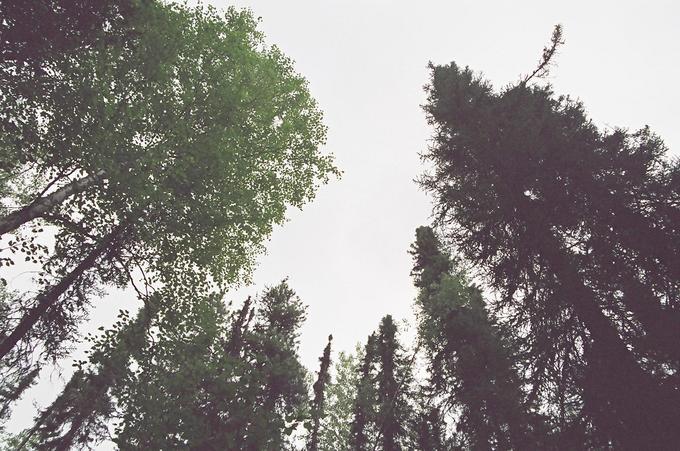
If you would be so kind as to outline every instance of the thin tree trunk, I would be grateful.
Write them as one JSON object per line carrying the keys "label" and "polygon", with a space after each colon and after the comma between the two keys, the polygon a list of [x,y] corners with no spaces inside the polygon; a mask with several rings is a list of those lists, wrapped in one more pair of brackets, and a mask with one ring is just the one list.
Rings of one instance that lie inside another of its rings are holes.
{"label": "thin tree trunk", "polygon": [[104,254],[112,244],[122,233],[124,229],[124,225],[119,225],[110,233],[104,238],[100,242],[80,263],[80,264],[53,286],[48,288],[36,298],[36,305],[26,313],[12,333],[5,337],[0,345],[0,359],[4,358],[12,349],[31,329],[48,309],[57,302],[60,296],[69,289],[78,278],[87,270],[94,266],[98,258]]}
{"label": "thin tree trunk", "polygon": [[43,215],[59,204],[63,203],[66,199],[75,194],[85,190],[99,181],[103,175],[103,171],[99,171],[98,173],[84,177],[60,188],[51,194],[41,197],[21,209],[6,216],[0,220],[0,236],[12,231],[24,224]]}

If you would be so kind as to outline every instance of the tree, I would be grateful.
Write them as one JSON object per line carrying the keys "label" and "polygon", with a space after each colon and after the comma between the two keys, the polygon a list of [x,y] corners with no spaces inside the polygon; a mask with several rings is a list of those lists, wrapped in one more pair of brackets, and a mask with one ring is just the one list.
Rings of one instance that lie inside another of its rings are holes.
{"label": "tree", "polygon": [[337,357],[337,362],[334,366],[334,374],[327,388],[325,416],[321,424],[320,441],[319,448],[326,451],[332,451],[338,449],[351,449],[350,441],[351,437],[351,423],[347,420],[352,417],[357,396],[356,392],[359,378],[359,364],[363,351],[358,344],[354,353],[340,352]]}
{"label": "tree", "polygon": [[364,356],[356,383],[353,418],[350,431],[350,442],[352,449],[359,450],[378,449],[395,450],[409,447],[411,437],[410,423],[414,419],[410,399],[412,378],[410,361],[406,359],[403,348],[397,340],[397,327],[390,315],[386,315],[381,321],[378,331],[369,336],[365,347]]}
{"label": "tree", "polygon": [[455,449],[450,439],[446,438],[446,420],[443,415],[440,408],[433,404],[431,394],[427,392],[426,396],[422,396],[419,401],[414,420],[413,428],[415,437],[414,439],[415,449],[424,450],[441,451]]}
{"label": "tree", "polygon": [[322,357],[319,359],[320,363],[320,367],[316,381],[313,385],[314,396],[311,407],[311,417],[312,425],[307,448],[310,450],[317,451],[319,448],[319,438],[321,422],[325,414],[324,408],[326,391],[326,387],[330,382],[330,376],[329,371],[331,363],[330,355],[331,351],[332,334],[328,339],[328,343],[324,350]]}
{"label": "tree", "polygon": [[391,315],[386,315],[381,321],[377,335],[376,350],[378,362],[378,371],[376,376],[377,390],[377,405],[376,426],[380,443],[383,450],[396,450],[407,448],[410,433],[408,426],[412,418],[412,412],[410,402],[410,386],[412,379],[410,363],[404,355],[404,351],[397,338],[397,327]]}
{"label": "tree", "polygon": [[[522,82],[496,93],[482,78],[454,64],[433,67],[425,111],[435,131],[433,143],[424,156],[435,169],[421,179],[421,186],[435,196],[437,222],[462,256],[486,274],[489,285],[503,295],[499,306],[512,315],[516,327],[530,331],[533,360],[547,362],[546,354],[571,334],[579,338],[575,345],[587,363],[580,381],[585,407],[606,439],[621,447],[665,449],[677,439],[679,406],[674,373],[677,347],[672,347],[677,331],[677,259],[680,165],[664,158],[665,146],[646,128],[632,134],[624,130],[601,132],[586,116],[582,104],[564,96],[556,98],[549,86],[541,87]],[[559,330],[546,331],[544,326],[557,325]],[[550,339],[548,345],[535,338]]]}
{"label": "tree", "polygon": [[[4,424],[10,415],[12,406],[37,379],[42,368],[39,362],[35,362],[33,358],[34,349],[30,347],[21,347],[14,350],[4,361],[0,362],[0,432]],[[7,290],[5,284],[0,284],[0,330],[5,330],[13,314],[13,308],[20,306],[22,300],[18,294]]]}
{"label": "tree", "polygon": [[218,297],[204,298],[202,302],[188,302],[185,310],[169,309],[161,315],[154,336],[135,357],[138,365],[112,392],[120,408],[121,421],[114,440],[121,449],[162,449],[178,447],[192,449],[284,449],[291,433],[306,419],[307,396],[306,373],[298,357],[299,328],[305,316],[303,304],[285,282],[267,290],[259,299],[232,315],[228,315]]}
{"label": "tree", "polygon": [[[426,226],[416,230],[416,242],[412,245],[415,285],[420,289],[417,301],[419,312],[419,334],[426,351],[431,389],[446,400],[444,405],[458,409],[457,429],[462,435],[462,445],[467,449],[528,449],[537,447],[537,442],[530,437],[530,414],[525,407],[520,381],[513,364],[514,359],[503,340],[502,335],[488,316],[480,290],[467,282],[463,275],[454,272],[453,263],[432,230]],[[425,414],[435,414],[436,410]]]}
{"label": "tree", "polygon": [[356,396],[354,400],[353,417],[351,424],[350,434],[351,438],[351,449],[358,451],[368,450],[377,432],[373,426],[375,415],[375,407],[377,400],[377,394],[372,380],[373,374],[376,351],[376,338],[375,334],[370,334],[364,349],[364,353],[361,365],[359,369],[359,377],[357,381]]}
{"label": "tree", "polygon": [[76,362],[78,368],[55,401],[39,413],[32,428],[25,432],[21,445],[29,443],[34,447],[44,450],[67,450],[100,442],[107,437],[109,432],[107,422],[111,420],[115,410],[111,392],[126,376],[132,359],[143,347],[151,326],[155,321],[167,293],[154,293],[140,310],[135,320],[131,320],[127,311],[121,311],[117,322],[99,337],[88,337],[93,345],[87,362]]}
{"label": "tree", "polygon": [[[39,94],[32,95],[35,78],[18,79],[16,90],[2,98],[3,156],[24,155],[5,171],[12,177],[37,175],[45,183],[36,183],[27,203],[0,221],[6,231],[20,231],[21,224],[39,222],[57,227],[55,251],[46,257],[35,248],[24,244],[21,233],[10,246],[16,253],[25,248],[44,269],[38,282],[43,288],[28,312],[0,342],[0,355],[5,355],[43,320],[54,326],[75,329],[73,321],[100,285],[126,285],[129,274],[141,268],[150,283],[192,291],[208,280],[222,288],[249,272],[253,258],[274,224],[283,222],[287,205],[302,206],[335,169],[330,157],[318,153],[326,135],[320,114],[304,80],[276,47],[266,47],[250,13],[229,9],[223,17],[215,9],[139,2],[136,7],[102,21],[112,26],[124,22],[128,39],[109,39],[101,29],[88,34],[87,45],[75,38],[77,51],[60,53],[60,47],[49,48],[49,73],[54,75]],[[53,321],[51,314],[64,319],[63,324]]]}

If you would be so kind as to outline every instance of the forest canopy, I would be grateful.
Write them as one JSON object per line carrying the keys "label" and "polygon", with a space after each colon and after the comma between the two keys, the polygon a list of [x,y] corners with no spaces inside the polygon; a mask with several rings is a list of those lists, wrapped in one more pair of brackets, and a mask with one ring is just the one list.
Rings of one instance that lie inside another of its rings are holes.
{"label": "forest canopy", "polygon": [[[387,312],[354,350],[336,350],[332,335],[318,345],[318,367],[306,369],[300,356],[300,337],[308,309],[287,278],[251,297],[227,302],[231,289],[248,280],[274,226],[284,224],[289,207],[303,208],[331,178],[340,176],[332,155],[323,152],[327,129],[306,80],[277,46],[268,45],[251,11],[146,0],[94,1],[38,0],[0,3],[0,266],[0,426],[2,449],[47,450],[92,449],[106,442],[118,449],[497,450],[672,450],[680,440],[680,163],[651,129],[599,128],[581,101],[556,93],[545,80],[565,39],[558,25],[535,70],[499,90],[474,70],[455,63],[430,66],[423,110],[433,136],[421,156],[429,169],[416,182],[433,200],[433,223],[416,228],[409,250],[415,295],[413,328]],[[31,426],[16,434],[3,430],[16,405],[46,372],[74,359],[73,347],[81,341],[89,348],[54,401],[40,407]],[[112,325],[85,335],[88,314],[116,287],[137,295],[139,311],[121,310]],[[14,286],[8,276],[17,265],[35,272],[30,290]]]}

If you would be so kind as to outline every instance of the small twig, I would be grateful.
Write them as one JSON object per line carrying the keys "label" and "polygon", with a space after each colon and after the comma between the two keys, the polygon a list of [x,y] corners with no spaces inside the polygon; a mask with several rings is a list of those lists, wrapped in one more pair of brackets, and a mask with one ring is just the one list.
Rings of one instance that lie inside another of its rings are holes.
{"label": "small twig", "polygon": [[118,256],[113,257],[117,260],[128,277],[128,280],[131,284],[133,288],[136,292],[139,298],[144,301],[148,295],[148,289],[145,296],[137,286],[135,282],[132,274],[125,262]]}
{"label": "small twig", "polygon": [[[64,177],[64,171],[59,171],[59,172],[55,179],[54,179],[45,186],[37,196],[37,198],[39,198],[43,197],[48,190],[56,183]],[[73,173],[72,171],[69,175]]]}
{"label": "small twig", "polygon": [[79,224],[75,222],[63,215],[57,214],[48,214],[43,214],[42,218],[50,222],[60,223],[63,226],[77,233],[94,241],[95,241],[99,238],[91,234],[83,227]]}

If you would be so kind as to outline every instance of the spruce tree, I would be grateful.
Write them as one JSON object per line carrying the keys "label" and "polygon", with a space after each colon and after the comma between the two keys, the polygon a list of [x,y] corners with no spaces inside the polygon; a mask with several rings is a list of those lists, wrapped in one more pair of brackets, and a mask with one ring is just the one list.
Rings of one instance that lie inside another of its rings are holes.
{"label": "spruce tree", "polygon": [[363,349],[358,343],[355,350],[352,354],[341,351],[338,355],[337,361],[333,366],[334,371],[332,379],[327,389],[325,419],[321,426],[320,449],[331,451],[338,449],[351,449],[351,434],[352,422],[347,420],[352,418],[357,397],[357,392],[359,376],[359,366],[362,359]]}
{"label": "spruce tree", "polygon": [[530,433],[530,415],[526,407],[520,381],[514,365],[514,359],[500,332],[489,317],[479,289],[467,282],[463,275],[454,272],[452,262],[431,228],[421,227],[416,230],[416,240],[411,251],[415,261],[413,273],[416,285],[420,290],[417,300],[419,311],[419,335],[424,345],[428,362],[429,376],[433,395],[445,398],[448,405],[458,407],[457,429],[461,434],[461,444],[468,449],[529,449],[537,446]]}
{"label": "spruce tree", "polygon": [[357,384],[353,418],[351,429],[351,438],[352,450],[373,450],[377,449],[396,450],[407,448],[411,445],[412,434],[411,427],[414,415],[412,405],[411,395],[412,375],[411,368],[412,360],[407,360],[403,348],[399,342],[397,326],[390,315],[386,315],[381,321],[378,331],[372,334],[368,338]]}
{"label": "spruce tree", "polygon": [[326,393],[326,387],[330,381],[330,376],[329,371],[331,363],[331,357],[330,359],[332,335],[328,337],[328,343],[324,350],[322,357],[319,359],[320,363],[320,368],[318,374],[317,379],[313,385],[314,396],[311,407],[311,415],[312,425],[307,448],[311,451],[318,451],[319,447],[319,438],[321,421],[325,414],[324,410]]}
{"label": "spruce tree", "polygon": [[[194,449],[211,450],[234,449],[287,449],[293,431],[308,418],[306,372],[299,360],[299,329],[305,317],[305,307],[285,281],[269,289],[253,301],[248,301],[237,312],[229,313],[218,296],[186,301],[186,310],[167,309],[160,314],[153,340],[149,340],[135,357],[139,367],[130,373],[112,392],[119,408],[120,421],[113,441],[122,449]],[[171,304],[175,307],[179,302],[175,299]]]}
{"label": "spruce tree", "polygon": [[[463,257],[486,275],[488,284],[502,295],[500,305],[513,317],[515,329],[529,331],[534,362],[549,362],[548,354],[571,336],[577,337],[576,354],[586,362],[578,382],[583,391],[584,407],[606,440],[631,449],[666,449],[679,438],[680,405],[675,374],[677,366],[678,300],[678,234],[680,164],[664,157],[666,150],[661,140],[646,128],[633,133],[620,129],[601,131],[587,118],[582,104],[564,96],[556,96],[550,87],[523,82],[497,92],[478,75],[453,63],[432,68],[425,111],[435,131],[433,142],[424,156],[435,169],[421,179],[421,186],[434,195],[437,221]],[[545,372],[544,364],[538,364],[537,372]]]}
{"label": "spruce tree", "polygon": [[415,449],[421,450],[442,451],[450,449],[447,443],[445,431],[445,420],[439,407],[431,405],[426,401],[419,407],[414,420]]}
{"label": "spruce tree", "polygon": [[391,315],[386,315],[381,321],[378,331],[376,343],[376,350],[378,366],[376,377],[377,393],[377,410],[376,417],[377,439],[380,444],[380,449],[391,451],[407,448],[410,431],[408,427],[412,417],[410,402],[410,386],[412,382],[410,363],[405,357],[403,348],[398,341],[397,328]]}
{"label": "spruce tree", "polygon": [[89,446],[99,442],[108,436],[108,423],[115,411],[111,391],[128,376],[130,361],[143,347],[150,327],[161,306],[163,293],[155,293],[148,298],[145,307],[141,309],[133,321],[126,311],[120,311],[117,323],[98,337],[91,337],[92,345],[88,362],[77,362],[78,368],[55,401],[39,413],[32,428],[26,432],[22,443],[31,442],[40,449],[57,451]]}
{"label": "spruce tree", "polygon": [[376,391],[373,382],[373,374],[375,365],[376,353],[376,338],[375,334],[370,334],[364,349],[364,356],[359,371],[359,377],[357,382],[356,395],[354,402],[353,417],[351,425],[351,441],[352,449],[356,451],[363,451],[368,449],[375,435],[373,424],[375,417]]}

